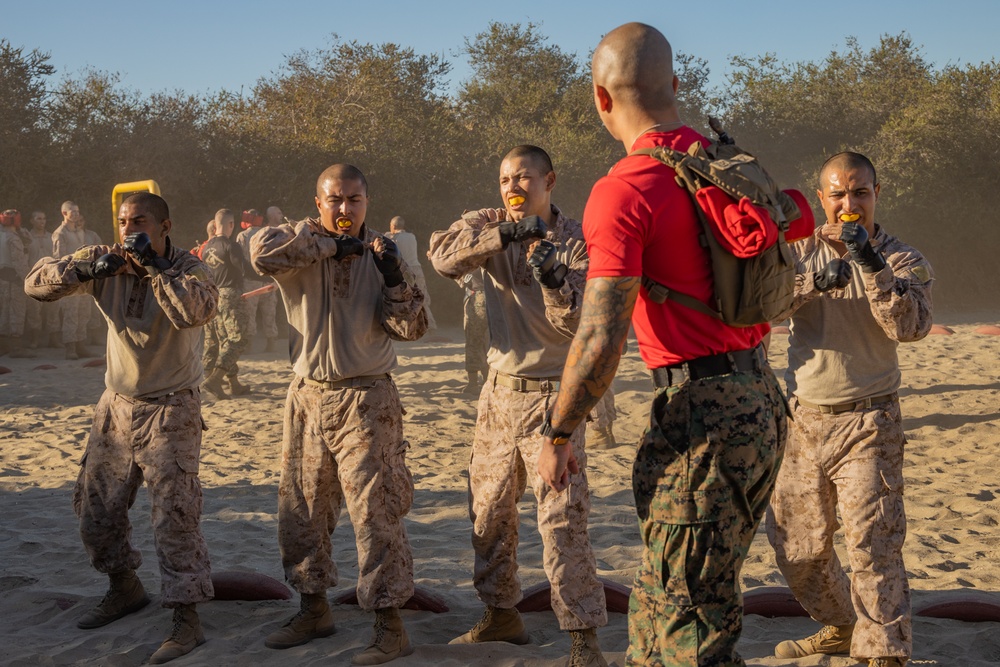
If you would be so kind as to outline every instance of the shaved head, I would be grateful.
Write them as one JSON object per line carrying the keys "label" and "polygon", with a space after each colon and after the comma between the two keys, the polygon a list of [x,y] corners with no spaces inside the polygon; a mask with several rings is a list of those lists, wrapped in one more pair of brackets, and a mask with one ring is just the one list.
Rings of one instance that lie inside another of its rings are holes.
{"label": "shaved head", "polygon": [[551,158],[545,150],[537,146],[524,144],[517,146],[509,151],[503,159],[505,161],[525,157],[527,157],[535,163],[542,175],[548,174],[554,170]]}
{"label": "shaved head", "polygon": [[649,25],[638,23],[627,23],[613,30],[604,37],[595,50],[592,61],[592,74],[595,85],[605,88],[615,99],[628,104],[633,104],[651,112],[675,107],[675,96],[673,88],[674,75],[671,46],[662,33]]}
{"label": "shaved head", "polygon": [[878,184],[876,169],[870,159],[860,153],[849,151],[845,151],[836,154],[827,159],[823,164],[820,170],[820,183],[822,187],[824,182],[824,178],[830,169],[834,168],[838,168],[846,170],[852,170],[863,169],[870,172],[872,179],[872,184]]}
{"label": "shaved head", "polygon": [[356,180],[360,182],[366,195],[368,191],[368,185],[364,174],[356,167],[352,165],[344,163],[339,163],[329,167],[322,172],[317,181],[317,196],[320,197],[324,195],[326,191],[325,184],[331,181],[345,181]]}

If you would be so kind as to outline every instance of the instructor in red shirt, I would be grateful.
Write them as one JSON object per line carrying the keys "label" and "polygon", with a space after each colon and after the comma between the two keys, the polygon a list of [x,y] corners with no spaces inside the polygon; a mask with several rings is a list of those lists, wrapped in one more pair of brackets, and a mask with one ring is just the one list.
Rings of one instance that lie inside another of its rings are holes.
{"label": "instructor in red shirt", "polygon": [[[760,342],[768,327],[736,328],[668,299],[663,305],[651,301],[641,284],[643,276],[712,304],[713,285],[708,251],[699,244],[700,227],[689,194],[674,181],[675,171],[646,155],[626,156],[594,186],[582,220],[590,261],[580,325],[570,349],[559,393],[541,433],[546,437],[538,463],[539,474],[558,492],[579,467],[566,441],[612,382],[631,320],[656,388],[648,427],[639,446],[633,470],[633,487],[644,547],[630,602],[628,665],[744,665],[735,648],[743,625],[739,573],[772,491],[786,436],[786,408]],[[629,151],[662,144],[685,152],[693,142],[708,140],[684,125],[678,114],[671,46],[658,30],[632,22],[614,29],[597,45],[592,64],[595,104],[607,131]]]}

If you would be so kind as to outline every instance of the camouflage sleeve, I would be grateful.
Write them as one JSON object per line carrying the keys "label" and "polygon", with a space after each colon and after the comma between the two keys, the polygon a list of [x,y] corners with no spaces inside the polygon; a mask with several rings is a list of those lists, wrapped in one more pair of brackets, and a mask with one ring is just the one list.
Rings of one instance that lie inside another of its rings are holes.
{"label": "camouflage sleeve", "polygon": [[466,274],[483,266],[490,257],[504,250],[499,231],[499,223],[504,220],[504,209],[482,209],[466,213],[446,230],[433,232],[430,239],[430,259],[436,271],[445,278],[459,279]]}
{"label": "camouflage sleeve", "polygon": [[325,258],[335,255],[337,251],[336,239],[308,220],[293,223],[289,223],[261,229],[251,240],[251,263],[258,273],[265,276],[278,276],[313,264]]}
{"label": "camouflage sleeve", "polygon": [[806,267],[805,258],[814,244],[814,240],[810,238],[789,244],[795,266],[795,283],[793,300],[789,308],[771,321],[772,325],[777,325],[788,319],[800,308],[822,294],[815,288],[814,279],[814,273]]}
{"label": "camouflage sleeve", "polygon": [[928,334],[933,323],[931,291],[933,272],[930,265],[922,255],[913,248],[898,243],[886,249],[886,266],[878,273],[864,274],[865,290],[875,320],[891,339],[900,342],[910,342],[920,340]]}
{"label": "camouflage sleeve", "polygon": [[383,285],[382,296],[383,305],[381,323],[391,339],[404,341],[414,341],[422,337],[427,332],[428,322],[426,312],[423,306],[425,298],[423,293],[417,286],[412,273],[404,263],[403,270],[405,278],[404,282],[394,287],[387,287]]}
{"label": "camouflage sleeve", "polygon": [[154,296],[162,309],[175,328],[180,329],[201,326],[207,323],[216,315],[219,295],[218,289],[207,266],[195,256],[185,250],[181,252],[170,268],[153,277],[151,283]]}
{"label": "camouflage sleeve", "polygon": [[55,301],[64,297],[76,294],[92,294],[92,282],[81,282],[76,271],[78,263],[92,261],[110,251],[111,247],[101,246],[87,246],[70,255],[59,258],[51,257],[41,258],[30,271],[24,281],[25,294],[38,301]]}
{"label": "camouflage sleeve", "polygon": [[546,318],[556,330],[571,338],[575,335],[580,321],[580,313],[589,264],[589,260],[580,225],[576,222],[575,227],[569,227],[569,234],[560,243],[558,254],[559,261],[565,264],[568,270],[563,285],[557,289],[542,288]]}

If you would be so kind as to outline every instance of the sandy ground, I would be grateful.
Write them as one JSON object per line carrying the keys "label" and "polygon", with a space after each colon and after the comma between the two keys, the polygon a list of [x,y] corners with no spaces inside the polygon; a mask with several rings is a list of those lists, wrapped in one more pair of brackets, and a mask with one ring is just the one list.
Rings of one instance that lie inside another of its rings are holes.
{"label": "sandy ground", "polygon": [[[74,624],[85,609],[101,599],[107,580],[91,568],[79,541],[70,498],[95,402],[103,388],[103,369],[61,359],[49,348],[38,359],[0,359],[12,372],[0,376],[0,665],[143,664],[169,631],[170,613],[155,604],[99,630],[79,631]],[[1000,337],[976,335],[972,325],[961,325],[952,336],[937,335],[901,348],[903,374],[902,403],[909,442],[906,467],[908,528],[905,557],[917,609],[939,599],[960,600],[976,594],[1000,603],[1000,379]],[[400,364],[396,377],[407,413],[405,432],[412,446],[408,458],[417,488],[408,523],[418,584],[444,597],[451,610],[445,614],[403,611],[415,653],[392,664],[444,667],[461,665],[552,666],[565,664],[569,644],[549,611],[525,615],[534,643],[523,647],[493,644],[461,647],[446,644],[476,621],[481,609],[471,582],[472,555],[466,500],[466,468],[476,404],[465,395],[461,331],[445,329],[425,341],[398,345]],[[252,396],[206,404],[201,479],[206,493],[203,525],[215,570],[249,570],[282,579],[276,540],[276,501],[283,401],[289,375],[287,358],[255,352],[245,358],[245,381],[256,388]],[[297,609],[296,600],[255,602],[215,601],[199,607],[208,642],[175,665],[347,665],[352,654],[366,646],[372,618],[351,605],[334,607],[339,630],[333,637],[281,652],[264,648],[263,637]],[[619,418],[615,428],[621,446],[591,453],[589,473],[594,497],[590,528],[601,576],[629,585],[640,551],[630,483],[632,452],[644,424],[651,385],[633,348],[616,378]],[[914,618],[914,664],[977,667],[1000,665],[1000,624]],[[851,658],[814,658],[791,662],[770,657],[777,641],[811,633],[819,626],[806,618],[766,618],[750,614],[739,648],[750,665],[855,665]],[[522,504],[521,573],[525,587],[545,580],[530,488]],[[745,589],[784,585],[762,531],[757,536],[741,579]],[[159,587],[144,489],[132,511],[134,538],[146,559],[139,573],[152,593]],[[357,569],[351,524],[345,520],[333,537],[342,584],[331,595],[353,587]],[[627,642],[626,616],[613,613],[599,637],[610,663],[622,666]],[[777,335],[770,354],[779,377],[784,368],[785,336]]]}

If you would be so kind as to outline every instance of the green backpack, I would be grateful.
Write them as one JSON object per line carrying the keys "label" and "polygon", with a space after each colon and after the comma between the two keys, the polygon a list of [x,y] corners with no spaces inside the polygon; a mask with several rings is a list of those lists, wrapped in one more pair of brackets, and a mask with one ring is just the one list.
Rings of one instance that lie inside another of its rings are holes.
{"label": "green backpack", "polygon": [[[739,148],[712,117],[708,122],[720,139],[705,146],[696,141],[686,153],[662,146],[635,150],[630,155],[647,155],[675,169],[677,183],[691,194],[702,228],[698,241],[710,252],[714,286],[714,307],[692,296],[672,290],[645,275],[642,282],[651,300],[661,304],[669,299],[736,327],[748,327],[772,321],[791,306],[794,294],[795,270],[792,255],[785,238],[790,222],[801,216],[800,208],[787,193],[781,191],[754,156]],[[756,256],[743,258],[733,255],[719,243],[712,231],[712,223],[695,196],[700,189],[714,186],[722,190],[736,203],[744,197],[765,210],[778,229],[778,241]]]}

